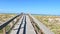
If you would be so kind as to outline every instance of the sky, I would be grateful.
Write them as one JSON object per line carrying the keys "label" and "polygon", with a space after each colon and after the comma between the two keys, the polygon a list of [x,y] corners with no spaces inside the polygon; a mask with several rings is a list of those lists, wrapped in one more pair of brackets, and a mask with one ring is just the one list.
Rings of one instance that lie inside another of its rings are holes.
{"label": "sky", "polygon": [[34,14],[47,14],[56,15],[60,15],[60,0],[0,0],[0,13],[21,13],[21,12]]}

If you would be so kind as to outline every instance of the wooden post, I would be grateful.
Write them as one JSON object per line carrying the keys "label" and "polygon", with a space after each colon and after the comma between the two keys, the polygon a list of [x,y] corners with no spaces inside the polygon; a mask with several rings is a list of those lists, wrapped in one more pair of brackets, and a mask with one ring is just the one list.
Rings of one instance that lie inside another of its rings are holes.
{"label": "wooden post", "polygon": [[6,34],[6,28],[4,26],[3,30],[3,34]]}

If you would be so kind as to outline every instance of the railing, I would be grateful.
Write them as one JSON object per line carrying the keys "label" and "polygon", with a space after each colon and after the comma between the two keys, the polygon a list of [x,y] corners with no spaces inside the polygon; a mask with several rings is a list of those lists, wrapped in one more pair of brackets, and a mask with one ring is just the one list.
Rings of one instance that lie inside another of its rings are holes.
{"label": "railing", "polygon": [[[33,26],[35,28],[36,32],[36,33],[41,34],[39,33],[44,34],[55,34],[51,31],[43,24],[36,19],[30,14],[27,15],[29,16]],[[37,31],[36,24],[40,30],[40,32],[37,32]]]}
{"label": "railing", "polygon": [[[8,34],[14,26],[19,20],[22,16],[24,14],[22,13],[18,15],[9,20],[0,26],[0,30],[3,30],[3,34]],[[6,26],[7,26],[10,25],[9,30],[6,31]],[[15,21],[14,22],[14,20],[15,20]],[[12,24],[12,25],[11,26],[11,24]]]}

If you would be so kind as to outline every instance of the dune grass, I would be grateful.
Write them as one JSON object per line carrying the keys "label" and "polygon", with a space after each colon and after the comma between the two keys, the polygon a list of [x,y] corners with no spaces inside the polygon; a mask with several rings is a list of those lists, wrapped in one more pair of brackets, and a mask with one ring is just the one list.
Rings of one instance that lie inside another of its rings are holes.
{"label": "dune grass", "polygon": [[[16,16],[16,14],[0,14],[0,23],[2,23],[10,19],[10,18],[14,18],[12,17]],[[7,32],[10,28],[10,26],[8,25],[5,27],[6,29]],[[3,30],[0,30],[0,34],[3,34]]]}
{"label": "dune grass", "polygon": [[[60,34],[60,20],[59,22],[60,16],[36,16],[38,15],[34,16],[36,18],[45,25],[46,25],[46,27],[50,29],[50,30],[56,34]],[[58,19],[57,20],[57,18],[58,18]],[[50,20],[49,21],[49,19],[50,19]]]}

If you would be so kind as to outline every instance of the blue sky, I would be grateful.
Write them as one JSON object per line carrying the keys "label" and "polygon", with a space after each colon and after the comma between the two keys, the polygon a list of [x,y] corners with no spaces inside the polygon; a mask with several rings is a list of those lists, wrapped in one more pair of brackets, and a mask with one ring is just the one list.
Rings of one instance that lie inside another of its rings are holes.
{"label": "blue sky", "polygon": [[56,15],[60,15],[60,0],[0,0],[0,13],[21,13],[22,12],[35,14],[49,14]]}

